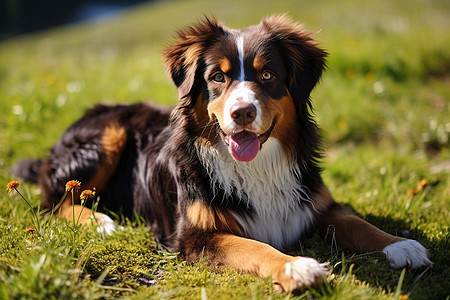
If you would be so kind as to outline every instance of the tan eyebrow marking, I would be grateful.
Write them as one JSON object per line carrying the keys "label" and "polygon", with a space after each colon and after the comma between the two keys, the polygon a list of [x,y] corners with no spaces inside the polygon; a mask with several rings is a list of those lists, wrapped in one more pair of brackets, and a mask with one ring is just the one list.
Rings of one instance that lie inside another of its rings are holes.
{"label": "tan eyebrow marking", "polygon": [[265,58],[260,55],[257,55],[254,60],[253,63],[253,68],[257,71],[263,71],[263,69],[267,62]]}
{"label": "tan eyebrow marking", "polygon": [[227,58],[223,58],[219,60],[219,66],[222,71],[222,72],[226,73],[230,72],[231,68],[231,64],[229,60]]}

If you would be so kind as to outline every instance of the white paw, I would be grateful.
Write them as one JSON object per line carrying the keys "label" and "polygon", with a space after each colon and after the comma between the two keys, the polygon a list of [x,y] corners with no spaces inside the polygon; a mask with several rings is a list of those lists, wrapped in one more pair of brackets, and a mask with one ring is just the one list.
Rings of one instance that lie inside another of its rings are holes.
{"label": "white paw", "polygon": [[414,240],[408,239],[409,240],[400,241],[385,247],[383,251],[390,264],[391,267],[396,268],[402,268],[407,266],[414,269],[426,266],[433,264],[428,257],[427,253],[427,249],[418,242]]}
{"label": "white paw", "polygon": [[97,212],[94,214],[96,215],[91,217],[93,221],[97,226],[97,232],[103,237],[111,235],[115,232],[117,231],[117,227],[112,219],[108,216],[104,214]]}
{"label": "white paw", "polygon": [[326,263],[322,264],[316,260],[312,258],[305,257],[301,257],[294,261],[285,264],[285,274],[290,280],[290,286],[286,289],[292,291],[296,289],[305,287],[306,286],[316,286],[320,284],[326,276],[329,269],[329,264]]}

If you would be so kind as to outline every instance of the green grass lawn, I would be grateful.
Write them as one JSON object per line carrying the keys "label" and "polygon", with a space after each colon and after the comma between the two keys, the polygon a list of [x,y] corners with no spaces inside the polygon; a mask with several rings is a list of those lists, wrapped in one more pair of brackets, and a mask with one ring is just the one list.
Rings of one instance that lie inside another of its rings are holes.
{"label": "green grass lawn", "polygon": [[[290,250],[292,254],[313,256],[321,261],[329,261],[335,269],[321,289],[307,291],[298,298],[355,299],[448,299],[450,292],[450,247],[449,243],[450,195],[450,1],[389,0],[299,1],[190,1],[155,1],[110,20],[81,24],[14,38],[0,43],[0,186],[4,186],[0,196],[0,299],[74,299],[119,298],[138,299],[161,298],[210,299],[288,299],[292,295],[274,293],[269,278],[264,280],[225,269],[212,272],[201,262],[192,265],[177,260],[176,255],[157,248],[149,230],[139,222],[130,222],[117,215],[117,221],[125,228],[116,234],[103,239],[91,228],[82,228],[75,233],[67,222],[40,216],[40,232],[28,231],[29,227],[37,228],[35,220],[26,203],[16,194],[5,191],[7,182],[15,179],[8,174],[12,164],[23,158],[44,156],[63,131],[95,103],[135,102],[149,99],[161,104],[176,104],[177,93],[168,80],[162,64],[161,50],[172,41],[176,30],[208,16],[215,16],[231,27],[246,27],[273,13],[287,13],[295,20],[305,23],[306,28],[317,33],[316,37],[330,54],[327,72],[313,94],[317,118],[326,141],[326,156],[323,162],[325,181],[337,200],[354,208],[362,217],[388,232],[416,239],[430,249],[435,265],[425,273],[390,269],[386,261],[367,254],[356,255],[328,244],[316,235],[300,240],[298,247]],[[34,211],[38,212],[40,196],[36,185],[22,182],[18,190],[31,202]],[[416,187],[424,179],[428,182],[424,189]]]}

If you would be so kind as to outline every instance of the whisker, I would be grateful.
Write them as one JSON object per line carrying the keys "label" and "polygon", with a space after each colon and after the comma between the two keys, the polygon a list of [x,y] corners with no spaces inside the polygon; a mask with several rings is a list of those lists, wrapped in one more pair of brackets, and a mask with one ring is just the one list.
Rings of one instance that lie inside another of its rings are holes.
{"label": "whisker", "polygon": [[206,129],[210,124],[209,121],[203,128],[202,132],[201,132],[200,136],[204,136],[203,135]]}
{"label": "whisker", "polygon": [[214,128],[214,124],[210,124],[210,129],[208,135],[208,139],[210,139],[211,134]]}

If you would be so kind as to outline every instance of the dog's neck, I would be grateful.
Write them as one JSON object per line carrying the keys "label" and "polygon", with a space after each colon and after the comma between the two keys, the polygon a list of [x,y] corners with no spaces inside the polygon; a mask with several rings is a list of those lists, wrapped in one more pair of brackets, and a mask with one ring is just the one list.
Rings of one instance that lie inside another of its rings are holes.
{"label": "dog's neck", "polygon": [[240,200],[247,201],[247,205],[251,206],[259,216],[265,218],[267,214],[276,215],[281,217],[286,216],[293,207],[298,206],[298,202],[303,201],[311,202],[307,188],[301,184],[301,176],[299,167],[296,160],[287,155],[283,148],[277,139],[273,138],[269,138],[269,140],[265,143],[255,159],[249,162],[240,162],[235,160],[228,152],[227,147],[222,141],[213,146],[207,146],[197,143],[197,149],[201,162],[208,172],[212,181],[212,187],[214,190],[218,188],[222,189],[226,196],[236,195]]}

